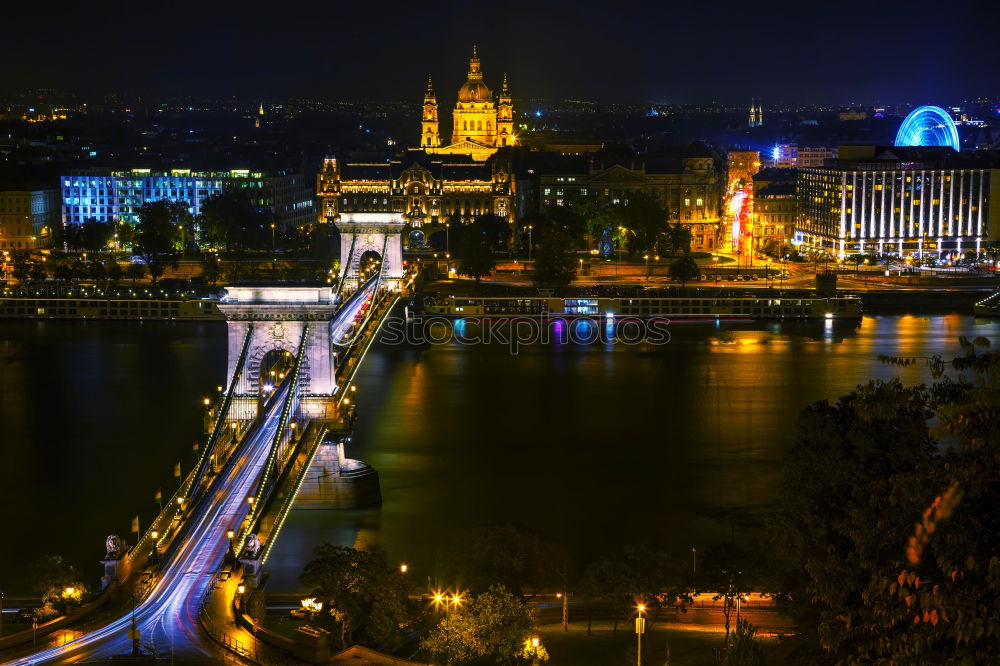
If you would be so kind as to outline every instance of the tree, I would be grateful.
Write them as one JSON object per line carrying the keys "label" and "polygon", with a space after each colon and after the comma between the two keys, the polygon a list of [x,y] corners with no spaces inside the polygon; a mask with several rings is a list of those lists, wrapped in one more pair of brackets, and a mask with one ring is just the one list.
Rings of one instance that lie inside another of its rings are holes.
{"label": "tree", "polygon": [[[449,609],[439,623],[431,629],[420,644],[424,649],[449,661],[464,663],[487,659],[499,663],[511,663],[518,658],[524,658],[526,650],[530,645],[530,634],[533,624],[531,609],[524,602],[501,585],[495,585],[476,597],[467,605]],[[538,657],[541,661],[548,656],[539,651]]]}
{"label": "tree", "polygon": [[700,270],[696,262],[689,256],[684,256],[671,263],[669,267],[669,276],[673,279],[681,282],[683,287],[686,282],[696,277],[700,274]]}
{"label": "tree", "polygon": [[620,208],[594,199],[582,207],[582,213],[585,220],[585,230],[595,241],[599,241],[606,229],[616,229],[621,226],[622,220],[620,213]]}
{"label": "tree", "polygon": [[[799,420],[798,432],[781,485],[777,512],[769,526],[782,604],[812,643],[846,663],[903,663],[974,664],[991,662],[1000,647],[1000,518],[996,510],[1000,495],[1000,431],[996,426],[1000,396],[1000,359],[985,339],[960,340],[964,353],[947,363],[937,356],[927,360],[936,379],[932,385],[907,387],[897,380],[869,382],[832,404],[819,402],[806,409]],[[895,365],[913,365],[917,359],[883,359]]]}
{"label": "tree", "polygon": [[197,223],[201,236],[201,243],[203,247],[219,249],[234,250],[265,249],[270,247],[271,238],[270,231],[271,215],[252,204],[246,192],[235,190],[210,196],[203,201]]}
{"label": "tree", "polygon": [[534,280],[537,285],[545,287],[563,287],[569,285],[575,277],[577,268],[577,261],[573,251],[573,244],[572,239],[566,231],[556,228],[544,229],[538,236],[534,258]]}
{"label": "tree", "polygon": [[472,224],[473,228],[478,230],[487,240],[491,251],[497,251],[507,249],[508,244],[511,232],[510,225],[505,219],[493,214],[484,214],[476,216]]}
{"label": "tree", "polygon": [[690,254],[690,247],[692,235],[690,228],[679,223],[667,225],[667,228],[661,235],[657,245],[657,251],[663,255],[686,255]]}
{"label": "tree", "polygon": [[27,254],[23,252],[17,252],[13,254],[14,259],[13,278],[19,282],[26,281],[29,279],[31,272],[31,264],[28,260]]}
{"label": "tree", "polygon": [[517,596],[529,593],[534,594],[541,588],[561,584],[567,556],[560,547],[533,531],[510,524],[491,524],[477,527],[464,534],[453,557],[455,569],[464,586],[474,593],[484,592],[493,585],[500,584]]}
{"label": "tree", "polygon": [[136,244],[139,250],[147,259],[172,256],[175,251],[180,239],[178,225],[187,213],[187,208],[186,204],[161,200],[144,203],[139,210],[139,222],[136,229]]}
{"label": "tree", "polygon": [[107,276],[109,280],[116,282],[120,281],[125,273],[117,261],[111,261],[107,270]]}
{"label": "tree", "polygon": [[482,277],[491,273],[495,266],[495,260],[490,240],[485,234],[474,226],[464,230],[461,237],[458,254],[460,273],[473,277],[479,282]]}
{"label": "tree", "polygon": [[730,635],[732,621],[740,605],[746,601],[748,593],[754,589],[761,589],[759,573],[763,567],[756,554],[761,550],[757,548],[743,548],[731,540],[713,544],[706,549],[703,555],[696,587],[697,591],[711,593],[715,601],[723,600],[723,611],[727,641]]}
{"label": "tree", "polygon": [[118,250],[128,248],[133,245],[135,238],[135,231],[133,227],[126,222],[120,220],[115,223],[113,237]]}
{"label": "tree", "polygon": [[147,264],[147,268],[151,279],[152,284],[156,284],[157,280],[164,274],[166,266],[165,263],[156,258],[150,258]]}
{"label": "tree", "polygon": [[307,563],[299,579],[302,584],[312,589],[311,593],[324,607],[315,620],[319,626],[336,632],[339,636],[342,650],[355,643],[376,647],[387,645],[395,646],[401,639],[408,619],[406,582],[398,568],[389,565],[381,551],[374,549],[359,550],[326,544],[315,548],[313,559]]}
{"label": "tree", "polygon": [[764,662],[764,653],[762,645],[756,637],[757,628],[744,618],[739,618],[735,630],[727,639],[726,646],[726,651],[722,660],[723,666],[762,666]]}
{"label": "tree", "polygon": [[630,239],[628,250],[630,256],[637,252],[641,253],[655,251],[658,243],[668,229],[667,214],[660,202],[655,196],[639,191],[629,193],[627,204],[621,205],[620,216],[620,224],[629,231]]}
{"label": "tree", "polygon": [[146,268],[143,264],[133,263],[129,265],[127,271],[128,277],[132,280],[133,284],[139,279],[145,278],[146,272]]}
{"label": "tree", "polygon": [[590,565],[584,575],[582,585],[591,599],[600,598],[610,602],[614,611],[614,631],[617,630],[619,620],[633,615],[636,604],[643,603],[649,608],[670,606],[688,601],[690,597],[685,584],[684,573],[680,566],[665,554],[646,546],[629,546],[621,551],[602,557]]}
{"label": "tree", "polygon": [[38,614],[41,620],[65,614],[83,603],[89,597],[89,592],[72,566],[65,563],[60,556],[49,555],[41,558],[35,563],[32,590],[42,596],[43,606]]}
{"label": "tree", "polygon": [[221,262],[217,254],[213,253],[207,253],[202,256],[201,263],[202,275],[204,279],[214,286],[216,285],[222,274]]}
{"label": "tree", "polygon": [[109,224],[103,223],[95,219],[87,219],[79,228],[79,246],[86,251],[91,252],[108,251],[108,245],[112,238],[114,233],[114,227]]}

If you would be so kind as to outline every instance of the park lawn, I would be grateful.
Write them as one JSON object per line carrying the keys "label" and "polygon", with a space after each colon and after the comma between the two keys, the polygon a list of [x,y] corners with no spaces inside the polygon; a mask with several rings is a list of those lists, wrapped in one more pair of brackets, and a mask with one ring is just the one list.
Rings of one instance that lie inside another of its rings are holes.
{"label": "park lawn", "polygon": [[[636,664],[636,636],[631,624],[620,624],[616,635],[609,622],[595,622],[591,636],[586,634],[586,622],[573,622],[568,632],[564,632],[561,625],[545,625],[539,629],[539,637],[551,657],[548,666],[624,666]],[[647,633],[643,646],[643,663],[648,665],[675,664],[687,666],[713,666],[718,663],[713,656],[713,648],[722,645],[722,633],[682,630],[660,624]]]}

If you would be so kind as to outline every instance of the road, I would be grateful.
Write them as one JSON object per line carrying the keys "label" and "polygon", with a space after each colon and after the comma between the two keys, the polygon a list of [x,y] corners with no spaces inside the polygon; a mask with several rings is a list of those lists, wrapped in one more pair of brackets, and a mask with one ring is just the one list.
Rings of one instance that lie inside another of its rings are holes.
{"label": "road", "polygon": [[[178,536],[180,546],[174,552],[149,596],[136,607],[134,615],[144,651],[161,655],[178,654],[194,657],[210,658],[213,654],[208,640],[198,627],[197,616],[200,602],[222,564],[229,546],[226,531],[238,529],[249,508],[247,500],[265,462],[278,424],[278,419],[287,387],[281,387],[268,401],[265,419],[246,436],[238,452],[239,458],[213,488],[213,492],[192,510],[186,526]],[[106,658],[131,652],[131,642],[128,637],[133,617],[128,615],[62,646],[43,651],[15,663],[28,664],[75,661]]]}
{"label": "road", "polygon": [[[280,412],[289,386],[277,387],[265,405],[265,418],[247,433],[237,452],[239,458],[212,487],[212,492],[191,508],[185,525],[175,539],[161,576],[146,599],[137,605],[134,612],[135,623],[141,634],[143,652],[161,655],[181,656],[187,659],[211,659],[218,649],[201,630],[197,619],[200,603],[222,565],[229,547],[228,530],[238,530],[250,507],[247,501],[259,478],[280,420]],[[133,614],[129,614],[64,645],[48,649],[10,663],[35,664],[103,659],[130,653],[132,647],[128,632],[132,625]],[[347,300],[331,324],[334,331],[345,332],[375,288],[372,280]]]}

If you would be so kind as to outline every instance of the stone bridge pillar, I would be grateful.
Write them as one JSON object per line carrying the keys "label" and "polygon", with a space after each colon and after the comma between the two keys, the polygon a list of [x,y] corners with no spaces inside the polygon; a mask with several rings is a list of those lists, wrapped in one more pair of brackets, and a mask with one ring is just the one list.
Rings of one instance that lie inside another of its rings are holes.
{"label": "stone bridge pillar", "polygon": [[[391,289],[397,289],[403,276],[402,251],[401,238],[405,223],[402,213],[372,212],[368,213],[343,213],[336,222],[341,238],[341,271],[346,271],[345,284],[358,283],[360,261],[365,252],[373,252],[381,256],[383,274],[387,287]],[[385,246],[385,256],[381,255]]]}
{"label": "stone bridge pillar", "polygon": [[[243,376],[237,386],[234,398],[242,398],[241,407],[255,414],[260,380],[261,361],[269,351],[279,350],[297,354],[303,331],[308,324],[309,331],[300,372],[301,407],[304,414],[315,419],[332,418],[331,408],[335,386],[335,368],[331,342],[331,322],[338,308],[331,287],[308,287],[278,286],[270,287],[226,286],[226,295],[219,304],[228,324],[228,356],[227,377],[231,378],[236,371],[248,327],[252,324],[253,329],[245,361]],[[254,415],[241,413],[241,417],[248,418]]]}

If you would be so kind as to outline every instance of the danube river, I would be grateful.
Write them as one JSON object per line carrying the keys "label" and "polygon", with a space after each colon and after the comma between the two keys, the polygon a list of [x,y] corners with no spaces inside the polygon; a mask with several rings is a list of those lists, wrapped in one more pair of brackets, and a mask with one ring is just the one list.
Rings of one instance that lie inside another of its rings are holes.
{"label": "danube river", "polygon": [[[365,460],[380,472],[384,503],[380,508],[347,512],[293,511],[269,562],[271,591],[291,591],[312,547],[321,543],[384,547],[392,561],[408,561],[419,580],[434,575],[464,531],[480,523],[512,521],[561,540],[579,562],[627,543],[650,542],[682,557],[712,541],[755,532],[774,497],[783,457],[793,440],[795,414],[809,402],[842,394],[871,377],[927,381],[924,365],[898,369],[878,362],[878,354],[917,356],[956,353],[958,336],[1000,338],[1000,320],[945,315],[867,317],[858,325],[835,322],[731,324],[672,324],[669,345],[528,345],[513,357],[505,345],[376,346],[368,355],[358,378],[359,423],[347,455]],[[195,459],[191,443],[202,438],[201,401],[223,383],[226,347],[224,324],[49,322],[0,322],[0,518],[4,527],[0,561],[0,589],[18,591],[29,583],[25,570],[43,554],[59,555],[96,578],[105,537],[112,532],[126,537],[137,512],[144,526],[155,512],[157,488],[168,498],[177,485],[171,471],[178,460],[186,471]]]}

